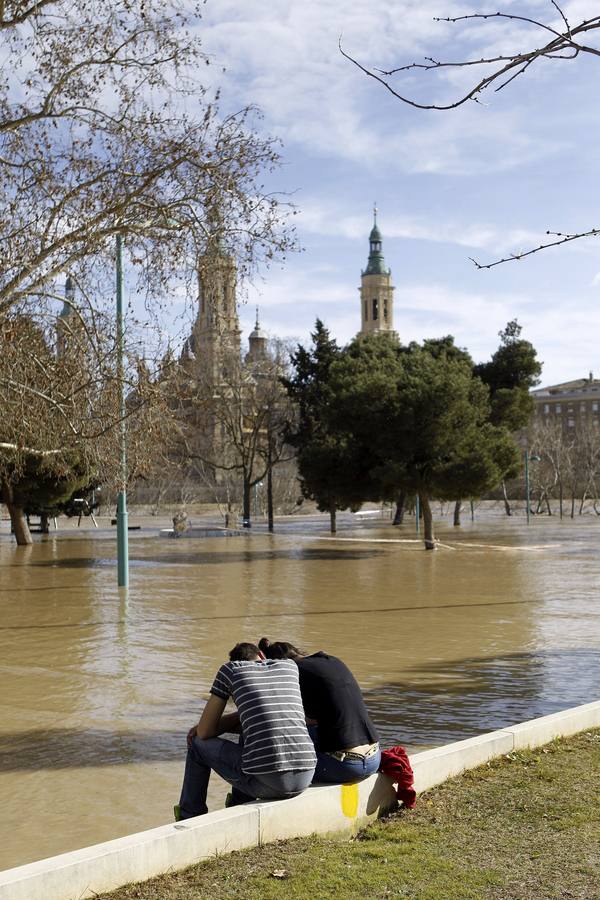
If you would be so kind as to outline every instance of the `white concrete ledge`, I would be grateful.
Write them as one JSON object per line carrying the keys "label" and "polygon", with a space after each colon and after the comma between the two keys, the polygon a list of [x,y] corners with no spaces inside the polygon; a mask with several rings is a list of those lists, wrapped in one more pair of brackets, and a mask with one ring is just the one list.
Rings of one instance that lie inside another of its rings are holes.
{"label": "white concrete ledge", "polygon": [[[388,778],[375,775],[357,785],[311,787],[300,796],[290,800],[253,803],[153,829],[0,872],[0,900],[81,900],[135,881],[142,881],[166,872],[181,869],[212,856],[277,840],[315,834],[351,834],[395,806],[395,793]],[[540,746],[557,737],[600,726],[600,700],[487,734],[416,754],[411,757],[417,791],[421,792],[465,771],[511,751],[523,748]]]}
{"label": "white concrete ledge", "polygon": [[410,758],[415,777],[415,788],[418,794],[437,785],[454,776],[483,764],[493,758],[501,756],[513,750],[513,737],[508,730],[501,730],[417,753]]}

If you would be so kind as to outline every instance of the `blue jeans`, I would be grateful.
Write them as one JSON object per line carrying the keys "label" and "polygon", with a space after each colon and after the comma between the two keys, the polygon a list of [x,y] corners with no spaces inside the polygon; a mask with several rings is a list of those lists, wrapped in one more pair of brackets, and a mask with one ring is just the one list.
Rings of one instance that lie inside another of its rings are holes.
{"label": "blue jeans", "polygon": [[213,770],[233,786],[231,805],[236,805],[257,799],[281,799],[296,796],[310,785],[313,775],[313,769],[297,771],[293,770],[256,775],[244,773],[241,768],[242,747],[231,741],[219,738],[212,738],[204,740],[195,737],[188,749],[184,777],[179,804],[180,808],[180,818],[185,819],[207,813],[206,798],[211,769]]}
{"label": "blue jeans", "polygon": [[317,758],[317,763],[312,783],[341,784],[361,781],[378,771],[382,755],[380,750],[365,759],[345,759],[341,761],[332,756],[317,749],[318,735],[318,726],[310,726],[308,730],[315,747]]}

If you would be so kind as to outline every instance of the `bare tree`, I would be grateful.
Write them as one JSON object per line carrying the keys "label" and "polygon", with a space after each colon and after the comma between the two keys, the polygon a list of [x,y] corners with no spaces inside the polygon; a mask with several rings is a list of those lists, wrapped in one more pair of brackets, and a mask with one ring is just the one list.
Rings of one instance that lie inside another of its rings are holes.
{"label": "bare tree", "polygon": [[[548,7],[550,17],[546,20],[527,15],[510,12],[471,13],[452,17],[434,17],[434,21],[453,23],[481,24],[508,23],[524,27],[517,33],[526,49],[510,47],[504,51],[455,60],[444,60],[428,56],[421,62],[415,61],[387,70],[380,69],[363,64],[340,45],[341,54],[356,66],[366,75],[375,80],[400,101],[418,109],[427,110],[453,110],[471,101],[479,104],[485,96],[503,90],[543,60],[554,62],[573,60],[584,54],[600,57],[600,47],[593,44],[600,34],[600,15],[593,15],[571,23],[557,0],[549,0]],[[459,69],[473,70],[475,74],[469,86],[445,102],[422,102],[410,96],[397,86],[397,79],[417,71],[441,75]],[[532,248],[483,264],[472,258],[477,269],[488,269],[509,261],[524,258],[548,248],[561,245],[585,237],[596,237],[600,235],[600,227],[595,227],[573,233],[546,231],[550,240]],[[514,32],[509,32],[509,38],[514,41]]]}
{"label": "bare tree", "polygon": [[124,235],[148,297],[160,301],[171,278],[178,278],[195,293],[194,263],[215,231],[214,216],[218,209],[220,241],[228,234],[242,264],[249,266],[261,255],[270,256],[288,242],[277,230],[277,199],[260,188],[257,177],[276,161],[275,144],[252,133],[250,109],[224,119],[195,74],[207,60],[187,27],[197,24],[197,10],[183,14],[181,4],[159,0],[108,0],[100,9],[94,0],[46,0],[28,5],[19,0],[8,0],[0,5],[0,236],[4,256],[0,272],[0,314],[21,300],[38,300],[52,292],[55,276],[75,269],[78,261],[105,258],[116,233]]}
{"label": "bare tree", "polygon": [[[197,368],[179,374],[178,405],[177,417],[180,423],[179,456],[187,464],[194,463],[201,478],[219,495],[226,498],[228,513],[241,496],[243,523],[250,524],[252,490],[266,478],[270,481],[274,467],[292,458],[293,452],[286,442],[286,436],[294,411],[281,382],[284,363],[280,357],[268,357],[258,366],[252,362],[243,363],[230,355],[218,381],[203,371],[201,363]],[[272,500],[269,504],[269,523],[272,528]],[[267,488],[267,496],[273,498],[272,483]]]}
{"label": "bare tree", "polygon": [[[19,470],[36,458],[61,465],[71,453],[98,472],[104,464],[98,449],[115,437],[115,334],[105,313],[113,301],[115,235],[124,237],[131,288],[139,291],[154,322],[173,294],[196,299],[198,256],[208,259],[217,245],[228,244],[242,274],[294,243],[282,222],[282,204],[261,186],[260,177],[278,161],[275,142],[258,136],[253,126],[255,111],[247,108],[231,116],[221,117],[215,98],[198,81],[197,73],[208,61],[194,35],[200,8],[163,0],[109,0],[100,7],[94,0],[0,1],[0,275],[0,328],[3,338],[0,387],[4,404],[1,441],[6,472],[13,473],[5,484],[5,497],[13,490]],[[51,334],[59,292],[56,285],[68,272],[78,291],[72,310],[81,349],[74,357],[55,355]],[[128,418],[137,410],[160,409],[164,399],[151,371],[136,363],[130,347]],[[85,358],[86,368],[69,382],[68,367]],[[130,435],[130,463],[136,469],[134,430]],[[155,437],[147,420],[145,447]],[[147,467],[145,451],[139,469]],[[15,327],[20,335],[12,346]]]}
{"label": "bare tree", "polygon": [[[64,316],[58,321],[58,334],[54,334],[54,324],[19,313],[14,308],[0,319],[0,494],[7,506],[18,543],[32,542],[24,515],[28,499],[41,491],[50,499],[88,483],[115,484],[118,472],[117,425],[121,420],[119,398],[120,382],[115,361],[115,340],[111,325],[98,314],[91,323],[86,317]],[[132,482],[148,467],[152,446],[165,440],[169,424],[164,399],[150,368],[130,351],[124,371],[124,389],[128,396],[126,412],[128,439],[129,478]]]}

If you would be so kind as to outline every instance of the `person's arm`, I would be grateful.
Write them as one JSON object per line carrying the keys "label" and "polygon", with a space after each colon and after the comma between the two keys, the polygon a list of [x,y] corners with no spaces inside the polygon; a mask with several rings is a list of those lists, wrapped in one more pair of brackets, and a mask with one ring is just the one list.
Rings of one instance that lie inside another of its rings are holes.
{"label": "person's arm", "polygon": [[[187,744],[190,745],[193,738],[197,736],[201,739],[218,736],[224,733],[240,733],[240,721],[239,712],[236,711],[231,713],[219,715],[217,705],[213,703],[214,711],[210,711],[206,721],[204,719],[210,700],[221,701],[221,699],[212,694],[203,712],[199,723],[190,729],[187,736]],[[222,700],[222,709],[226,704],[227,700]],[[205,733],[205,725],[207,730],[213,733]],[[214,726],[214,718],[217,718],[217,722]],[[202,733],[199,732],[202,726]]]}
{"label": "person's arm", "polygon": [[224,713],[221,717],[218,727],[219,729],[218,734],[229,733],[240,733],[241,728],[240,723],[240,718],[238,710],[230,713]]}
{"label": "person's arm", "polygon": [[187,738],[188,747],[195,736],[203,740],[209,738],[218,736],[222,732],[220,729],[221,720],[229,718],[229,716],[222,716],[227,702],[227,698],[221,698],[211,694],[205,706],[198,724],[192,727],[188,733]]}

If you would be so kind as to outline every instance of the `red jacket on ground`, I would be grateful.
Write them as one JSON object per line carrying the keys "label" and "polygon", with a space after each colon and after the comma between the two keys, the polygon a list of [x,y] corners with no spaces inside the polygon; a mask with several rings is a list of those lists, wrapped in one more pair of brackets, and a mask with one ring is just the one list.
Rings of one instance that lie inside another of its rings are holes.
{"label": "red jacket on ground", "polygon": [[397,787],[396,791],[398,800],[407,808],[414,808],[416,801],[416,792],[413,787],[414,775],[409,759],[404,748],[399,745],[382,751],[379,771],[389,776]]}

